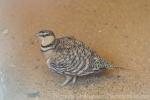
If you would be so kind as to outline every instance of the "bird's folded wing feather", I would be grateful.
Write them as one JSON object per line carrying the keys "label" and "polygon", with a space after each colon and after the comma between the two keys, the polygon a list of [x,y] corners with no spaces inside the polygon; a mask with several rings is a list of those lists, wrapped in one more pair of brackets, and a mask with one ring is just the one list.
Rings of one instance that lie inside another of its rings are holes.
{"label": "bird's folded wing feather", "polygon": [[[60,55],[55,58],[55,60],[51,61],[50,64],[53,68],[56,71],[61,74],[75,75],[80,76],[85,75],[96,72],[105,67],[103,63],[107,63],[105,61],[98,56],[97,56],[95,52],[94,52],[82,42],[77,40],[73,38],[67,37],[63,38],[60,38],[56,47],[56,52],[60,52]],[[97,64],[96,66],[96,62],[98,62]]]}

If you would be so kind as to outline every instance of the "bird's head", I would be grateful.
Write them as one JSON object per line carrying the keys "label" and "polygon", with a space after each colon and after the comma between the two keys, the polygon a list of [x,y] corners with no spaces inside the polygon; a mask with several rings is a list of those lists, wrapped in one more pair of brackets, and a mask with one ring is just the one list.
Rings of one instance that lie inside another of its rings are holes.
{"label": "bird's head", "polygon": [[42,47],[43,46],[46,46],[50,44],[52,44],[55,39],[55,35],[52,31],[48,30],[43,30],[39,32],[38,31],[37,35],[39,38],[41,42]]}

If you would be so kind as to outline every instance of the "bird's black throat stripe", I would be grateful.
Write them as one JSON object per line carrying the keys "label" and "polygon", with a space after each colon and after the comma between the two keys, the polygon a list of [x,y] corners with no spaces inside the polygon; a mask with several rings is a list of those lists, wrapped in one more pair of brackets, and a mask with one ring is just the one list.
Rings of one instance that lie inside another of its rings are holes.
{"label": "bird's black throat stripe", "polygon": [[41,50],[42,52],[46,52],[50,50],[55,48],[57,43],[57,41],[55,39],[53,42],[47,45],[42,45],[41,43]]}
{"label": "bird's black throat stripe", "polygon": [[51,48],[53,45],[54,44],[42,45],[41,43],[41,52],[46,52],[51,49]]}
{"label": "bird's black throat stripe", "polygon": [[43,45],[41,44],[42,49],[43,48],[47,48],[53,46],[53,44]]}
{"label": "bird's black throat stripe", "polygon": [[44,48],[53,47],[55,45],[56,41],[55,39],[52,43],[46,45],[42,45],[41,43],[41,47]]}

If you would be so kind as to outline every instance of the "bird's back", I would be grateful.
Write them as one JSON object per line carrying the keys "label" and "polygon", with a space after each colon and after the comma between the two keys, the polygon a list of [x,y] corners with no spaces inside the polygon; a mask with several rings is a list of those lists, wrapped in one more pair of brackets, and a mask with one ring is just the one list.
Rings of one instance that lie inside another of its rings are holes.
{"label": "bird's back", "polygon": [[64,38],[59,38],[55,40],[53,51],[53,54],[54,52],[55,56],[50,56],[48,60],[47,61],[48,66],[57,72],[57,73],[62,74],[80,76],[86,75],[94,73],[101,71],[101,70],[112,66],[99,56],[87,46],[82,42],[75,39],[76,38],[68,37],[62,37]]}

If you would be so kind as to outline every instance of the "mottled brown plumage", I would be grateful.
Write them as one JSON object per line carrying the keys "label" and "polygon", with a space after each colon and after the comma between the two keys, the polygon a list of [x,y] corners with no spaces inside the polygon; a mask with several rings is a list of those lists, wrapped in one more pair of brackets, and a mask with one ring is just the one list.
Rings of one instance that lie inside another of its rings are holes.
{"label": "mottled brown plumage", "polygon": [[[45,54],[46,58],[48,67],[49,68],[53,70],[62,75],[65,75],[66,77],[66,81],[61,85],[65,85],[72,80],[73,83],[75,83],[77,75],[78,76],[80,76],[87,75],[99,72],[112,66],[105,60],[99,56],[92,50],[82,42],[72,37],[68,37],[56,38],[55,37],[54,32],[45,30],[38,33],[39,34],[41,35],[39,36],[44,38],[42,38],[41,51]],[[46,38],[45,37],[49,37],[49,39],[44,39]],[[54,38],[50,38],[50,37],[54,37]],[[50,39],[54,39],[52,40],[48,40]]]}

